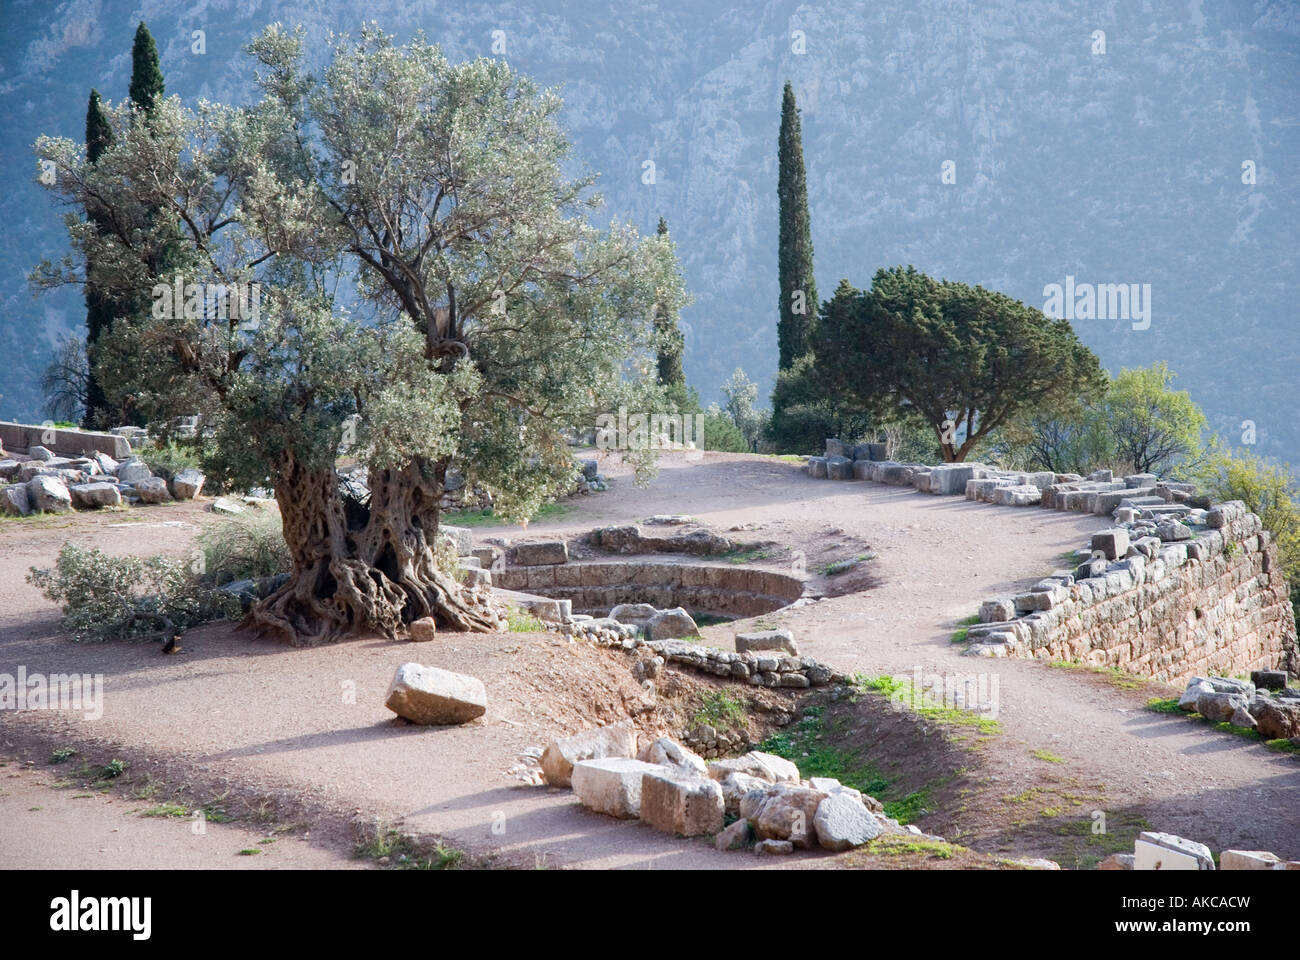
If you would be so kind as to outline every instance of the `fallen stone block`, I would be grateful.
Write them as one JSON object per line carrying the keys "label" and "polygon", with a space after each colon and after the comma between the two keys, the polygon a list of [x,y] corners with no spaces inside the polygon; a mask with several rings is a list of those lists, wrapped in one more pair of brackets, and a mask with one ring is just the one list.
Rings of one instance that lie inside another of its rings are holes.
{"label": "fallen stone block", "polygon": [[734,822],[719,833],[715,839],[715,848],[720,851],[727,851],[749,847],[751,842],[751,830],[747,820],[740,819]]}
{"label": "fallen stone block", "polygon": [[783,650],[793,656],[799,656],[800,653],[792,632],[786,628],[773,630],[739,633],[735,635],[735,646],[737,652],[744,652],[754,650]]}
{"label": "fallen stone block", "polygon": [[152,473],[148,466],[141,460],[132,458],[119,464],[116,475],[121,482],[134,484],[152,477]]}
{"label": "fallen stone block", "polygon": [[1277,855],[1267,851],[1224,850],[1220,852],[1219,870],[1266,870],[1285,869],[1286,865]]}
{"label": "fallen stone block", "polygon": [[419,724],[432,725],[462,724],[481,716],[486,712],[486,692],[483,683],[477,678],[411,662],[400,666],[390,686],[385,703],[386,707],[406,719]]}
{"label": "fallen stone block", "polygon": [[632,720],[628,719],[556,740],[546,747],[541,759],[542,770],[548,784],[560,787],[570,787],[573,765],[584,760],[612,757],[635,758],[637,753],[637,734]]}
{"label": "fallen stone block", "polygon": [[1243,695],[1234,693],[1225,693],[1216,691],[1212,693],[1202,693],[1198,695],[1196,702],[1196,712],[1215,723],[1230,721],[1237,710],[1249,710],[1250,704]]}
{"label": "fallen stone block", "polygon": [[1256,730],[1265,740],[1288,739],[1300,738],[1300,700],[1273,700],[1260,696],[1248,707],[1256,722]]}
{"label": "fallen stone block", "polygon": [[576,762],[573,766],[571,776],[572,788],[582,805],[596,812],[623,819],[640,818],[642,781],[645,774],[665,772],[663,768],[652,763],[625,757],[606,757]]}
{"label": "fallen stone block", "polygon": [[1171,834],[1155,832],[1142,832],[1135,844],[1134,870],[1214,870],[1215,866],[1211,852],[1206,845]]}
{"label": "fallen stone block", "polygon": [[64,512],[72,509],[71,495],[62,480],[56,477],[46,476],[36,476],[27,482],[27,493],[31,508],[43,512]]}
{"label": "fallen stone block", "polygon": [[1280,670],[1257,670],[1251,672],[1251,681],[1256,688],[1271,690],[1282,690],[1286,688],[1288,675],[1286,671]]}
{"label": "fallen stone block", "polygon": [[645,772],[643,776],[641,790],[641,820],[656,829],[681,836],[694,836],[716,834],[722,830],[724,821],[724,802],[720,784],[716,780],[688,777],[666,772]]}
{"label": "fallen stone block", "polygon": [[121,504],[122,500],[120,492],[115,484],[104,482],[72,485],[68,488],[74,508],[91,509],[108,506],[117,506]]}
{"label": "fallen stone block", "polygon": [[811,477],[818,478],[826,478],[828,474],[827,471],[827,459],[824,457],[818,457],[814,456],[808,458],[804,468]]}
{"label": "fallen stone block", "polygon": [[436,639],[436,620],[432,617],[424,617],[411,622],[409,629],[409,639],[413,642],[428,642]]}
{"label": "fallen stone block", "polygon": [[826,850],[841,851],[857,847],[880,835],[882,829],[878,821],[861,802],[844,793],[831,793],[818,805],[814,819],[814,827],[818,842]]}
{"label": "fallen stone block", "polygon": [[663,640],[700,636],[698,627],[688,612],[682,606],[671,609],[659,611],[645,623],[645,632],[648,640]]}
{"label": "fallen stone block", "polygon": [[32,511],[27,484],[12,484],[0,489],[0,513],[16,516],[28,516]]}
{"label": "fallen stone block", "polygon": [[438,530],[439,536],[444,536],[451,540],[458,556],[473,555],[473,538],[472,531],[467,528],[444,524],[440,524]]}
{"label": "fallen stone block", "polygon": [[734,816],[740,816],[741,804],[744,796],[753,791],[763,792],[770,782],[742,773],[732,773],[720,781],[724,799],[724,808],[727,815]]}
{"label": "fallen stone block", "polygon": [[667,737],[661,737],[652,742],[638,754],[638,759],[681,775],[705,778],[709,777],[708,765],[701,757]]}
{"label": "fallen stone block", "polygon": [[791,782],[796,784],[801,780],[797,766],[788,760],[775,755],[758,751],[750,751],[740,757],[716,761],[709,763],[709,775],[716,780],[721,780],[733,773],[741,773],[771,783]]}
{"label": "fallen stone block", "polygon": [[991,500],[995,505],[1018,506],[1030,506],[1040,504],[1043,493],[1038,487],[1026,484],[1021,485],[1001,486],[992,490]]}
{"label": "fallen stone block", "polygon": [[1010,598],[996,598],[983,601],[979,611],[979,618],[981,623],[993,623],[1010,621],[1015,619],[1015,602]]}
{"label": "fallen stone block", "polygon": [[1133,870],[1135,858],[1133,854],[1116,853],[1109,856],[1100,862],[1097,867],[1098,870]]}
{"label": "fallen stone block", "polygon": [[[789,783],[774,784],[766,790],[764,798],[747,818],[759,839],[790,840],[796,847],[807,848],[816,843],[814,820],[818,807],[829,796],[821,791]],[[742,813],[746,804],[742,799]]]}
{"label": "fallen stone block", "polygon": [[758,842],[754,847],[754,853],[757,855],[789,855],[793,853],[794,846],[790,841],[769,839]]}
{"label": "fallen stone block", "polygon": [[138,481],[134,484],[136,495],[142,503],[154,504],[172,501],[172,497],[168,489],[166,481],[157,477],[151,477]]}
{"label": "fallen stone block", "polygon": [[200,494],[206,479],[200,471],[193,469],[186,469],[177,473],[172,479],[170,487],[172,496],[178,500],[193,500]]}

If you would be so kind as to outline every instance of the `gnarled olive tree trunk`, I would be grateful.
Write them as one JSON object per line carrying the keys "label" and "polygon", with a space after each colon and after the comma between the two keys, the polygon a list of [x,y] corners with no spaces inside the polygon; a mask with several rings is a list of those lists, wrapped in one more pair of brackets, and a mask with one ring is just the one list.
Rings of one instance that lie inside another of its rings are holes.
{"label": "gnarled olive tree trunk", "polygon": [[432,615],[441,628],[466,631],[492,631],[506,628],[498,607],[485,588],[467,588],[436,567],[433,546],[436,541],[443,469],[430,469],[428,478],[418,464],[371,472],[369,509],[349,519],[334,469],[309,468],[286,455],[274,483],[293,566],[289,581],[251,610],[245,624],[254,629],[277,634],[296,646],[335,641],[357,632],[376,632],[396,638],[415,620]]}

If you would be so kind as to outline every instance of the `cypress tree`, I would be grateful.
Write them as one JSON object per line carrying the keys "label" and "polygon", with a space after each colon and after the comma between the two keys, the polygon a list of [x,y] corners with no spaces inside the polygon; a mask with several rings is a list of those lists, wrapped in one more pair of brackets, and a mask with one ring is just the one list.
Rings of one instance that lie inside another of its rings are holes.
{"label": "cypress tree", "polygon": [[[667,386],[683,385],[685,381],[683,367],[684,338],[679,329],[676,316],[655,312],[655,329],[657,345],[657,374],[659,384]],[[662,215],[658,220],[657,235],[668,238],[668,227]]]}
{"label": "cypress tree", "polygon": [[[87,312],[86,323],[87,371],[85,407],[82,424],[86,429],[97,429],[112,425],[107,423],[107,401],[94,369],[94,348],[102,333],[107,330],[113,318],[114,311],[111,299],[100,292],[89,280],[91,269],[87,262],[85,293]],[[92,89],[87,107],[85,140],[87,162],[96,164],[112,142],[113,134],[97,90]],[[94,209],[87,209],[87,217],[98,224],[99,220]]]}
{"label": "cypress tree", "polygon": [[778,329],[779,370],[789,369],[810,348],[810,331],[815,321],[818,302],[813,272],[813,251],[807,202],[806,180],[801,141],[801,123],[791,83],[787,82],[784,88],[778,148],[779,245],[778,258],[780,296]]}
{"label": "cypress tree", "polygon": [[164,91],[164,79],[160,67],[156,44],[145,23],[141,20],[135,35],[132,50],[132,75],[129,88],[129,95],[132,102],[147,114],[152,114],[158,100],[162,98]]}

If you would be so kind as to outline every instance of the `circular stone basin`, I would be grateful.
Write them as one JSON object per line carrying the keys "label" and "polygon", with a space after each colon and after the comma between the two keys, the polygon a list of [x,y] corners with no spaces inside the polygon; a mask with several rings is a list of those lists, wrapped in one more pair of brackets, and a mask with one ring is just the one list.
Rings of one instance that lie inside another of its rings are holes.
{"label": "circular stone basin", "polygon": [[781,609],[803,595],[804,583],[799,577],[788,574],[733,565],[629,559],[604,561],[572,561],[560,564],[508,567],[493,572],[493,585],[506,589],[522,591],[553,599],[570,600],[573,612],[602,616],[618,604],[647,603],[659,609],[683,607],[690,611],[735,618],[751,617]]}

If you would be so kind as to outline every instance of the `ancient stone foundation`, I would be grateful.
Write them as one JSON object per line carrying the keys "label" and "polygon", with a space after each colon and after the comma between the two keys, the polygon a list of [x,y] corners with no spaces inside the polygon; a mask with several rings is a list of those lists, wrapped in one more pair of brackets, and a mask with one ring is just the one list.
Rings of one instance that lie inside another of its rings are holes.
{"label": "ancient stone foundation", "polygon": [[[929,465],[888,462],[879,450],[829,439],[825,457],[810,457],[803,468],[811,476],[909,486],[924,494],[957,496],[1001,506],[1084,512],[1103,518],[1091,542],[1078,551],[1075,568],[1056,572],[1020,595],[988,599],[980,610],[981,623],[968,628],[969,654],[988,656],[1020,656],[1083,662],[1173,682],[1209,675],[1241,675],[1256,670],[1281,669],[1300,674],[1295,619],[1274,543],[1258,517],[1238,501],[1211,506],[1190,484],[1165,482],[1148,473],[1115,478],[1108,469],[1089,475],[1007,471],[977,463]],[[1023,511],[1008,512],[1008,523],[1017,523]]]}
{"label": "ancient stone foundation", "polygon": [[657,608],[684,607],[688,610],[737,617],[752,617],[782,608],[802,596],[804,583],[794,576],[733,565],[661,562],[639,559],[635,560],[546,563],[532,566],[506,566],[493,574],[494,585],[571,602],[573,612],[602,616],[618,604],[649,604]]}

